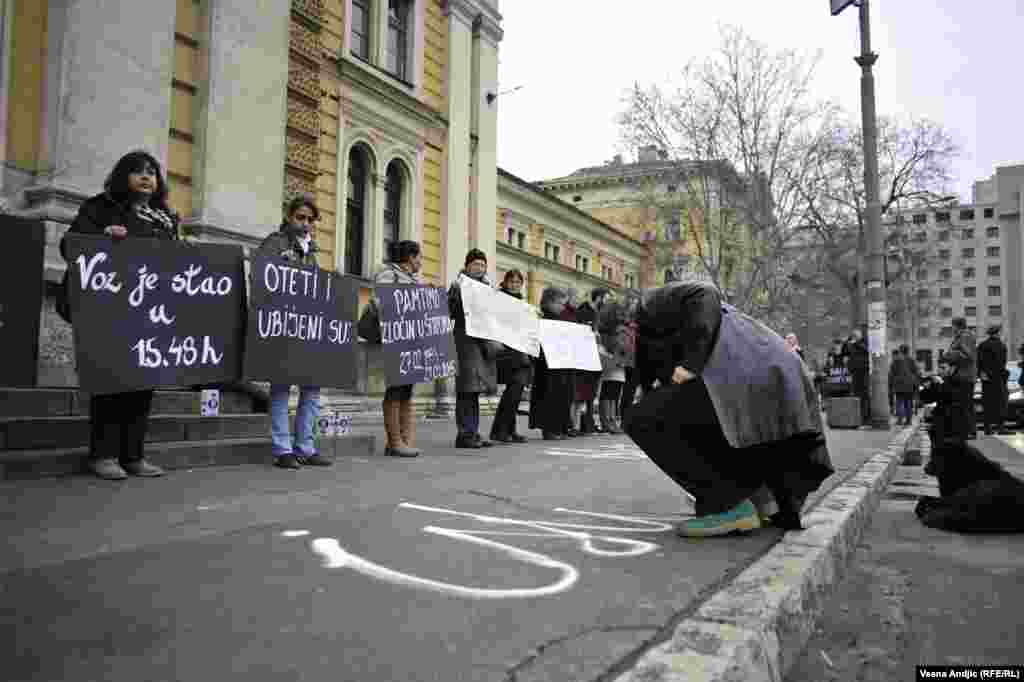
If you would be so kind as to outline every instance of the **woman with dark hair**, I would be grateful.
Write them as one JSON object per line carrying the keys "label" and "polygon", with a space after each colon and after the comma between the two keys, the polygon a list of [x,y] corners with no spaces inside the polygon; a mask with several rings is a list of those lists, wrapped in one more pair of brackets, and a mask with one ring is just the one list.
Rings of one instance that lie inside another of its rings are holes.
{"label": "woman with dark hair", "polygon": [[704,282],[681,281],[651,291],[640,308],[637,368],[642,381],[658,380],[661,386],[648,394],[627,414],[626,432],[654,462],[695,499],[695,518],[683,522],[676,531],[685,537],[702,537],[754,530],[767,521],[787,530],[801,528],[800,513],[805,498],[832,473],[817,396],[809,369],[776,332],[725,303],[716,288]]}
{"label": "woman with dark hair", "polygon": [[[166,205],[167,189],[159,162],[151,155],[143,151],[135,151],[121,157],[104,183],[104,192],[84,201],[67,233],[109,236],[116,241],[128,238],[145,238],[171,241],[179,239],[177,215]],[[112,394],[90,396],[90,449],[88,466],[98,477],[110,480],[121,480],[130,475],[149,477],[162,475],[164,470],[144,460],[144,444],[153,395],[152,389]],[[64,241],[61,241],[61,254],[67,259]]]}
{"label": "woman with dark hair", "polygon": [[610,434],[617,435],[622,433],[621,416],[619,412],[619,403],[625,380],[625,368],[633,366],[635,353],[635,339],[629,326],[629,318],[628,309],[625,304],[613,301],[604,305],[598,315],[595,326],[599,335],[602,364],[603,368],[600,387],[599,415],[604,431]]}
{"label": "woman with dark hair", "polygon": [[[401,457],[415,457],[422,453],[415,446],[415,421],[412,402],[413,384],[386,387],[382,405],[386,436],[385,455]],[[390,244],[389,262],[375,275],[374,283],[381,284],[416,285],[420,284],[419,272],[422,265],[421,247],[416,241],[404,240]],[[372,299],[370,304],[376,308],[378,304],[376,299]]]}
{"label": "woman with dark hair", "polygon": [[[506,347],[497,356],[498,383],[505,385],[491,429],[490,437],[492,441],[507,443],[522,443],[527,440],[516,432],[516,425],[518,410],[525,387],[531,380],[532,370],[532,360],[528,354]],[[523,273],[517,269],[511,269],[505,273],[499,291],[520,300],[524,299],[522,291],[525,280]]]}
{"label": "woman with dark hair", "polygon": [[[320,413],[320,388],[316,386],[300,386],[294,437],[289,431],[289,402],[291,386],[287,384],[272,384],[270,398],[272,452],[275,466],[286,469],[299,469],[302,465],[321,466],[330,466],[332,461],[317,452],[313,429]],[[319,217],[319,212],[313,199],[308,196],[297,196],[289,202],[284,220],[277,231],[265,238],[259,248],[261,254],[293,263],[309,266],[317,266],[316,254],[320,251],[313,238],[313,228]]]}
{"label": "woman with dark hair", "polygon": [[[569,408],[574,396],[573,369],[549,369],[543,349],[536,361],[530,400],[530,413],[529,424],[530,428],[541,429],[544,440],[562,440],[566,438],[571,426]],[[562,320],[569,298],[568,294],[563,290],[555,287],[548,287],[543,292],[540,304],[543,319]]]}

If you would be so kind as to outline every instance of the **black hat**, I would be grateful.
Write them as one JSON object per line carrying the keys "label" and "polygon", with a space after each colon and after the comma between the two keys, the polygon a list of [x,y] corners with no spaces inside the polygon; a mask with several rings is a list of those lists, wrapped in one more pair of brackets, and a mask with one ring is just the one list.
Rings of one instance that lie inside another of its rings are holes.
{"label": "black hat", "polygon": [[987,334],[991,336],[997,335],[1001,333],[1001,329],[1002,329],[1000,324],[993,324],[988,326],[987,330]]}

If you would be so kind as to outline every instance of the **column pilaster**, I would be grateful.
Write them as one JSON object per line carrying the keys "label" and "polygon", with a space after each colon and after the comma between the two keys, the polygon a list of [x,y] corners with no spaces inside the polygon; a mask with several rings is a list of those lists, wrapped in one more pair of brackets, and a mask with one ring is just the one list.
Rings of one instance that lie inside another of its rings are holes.
{"label": "column pilaster", "polygon": [[202,18],[207,35],[197,118],[194,180],[194,220],[206,236],[255,243],[281,222],[286,150],[287,88],[303,76],[289,73],[290,0],[209,0]]}

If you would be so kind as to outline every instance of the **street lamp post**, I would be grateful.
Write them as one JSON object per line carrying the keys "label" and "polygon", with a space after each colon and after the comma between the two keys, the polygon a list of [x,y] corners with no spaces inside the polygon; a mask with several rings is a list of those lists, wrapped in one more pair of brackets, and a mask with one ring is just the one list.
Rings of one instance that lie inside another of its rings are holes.
{"label": "street lamp post", "polygon": [[[871,358],[870,402],[871,426],[887,430],[890,426],[888,387],[888,355],[886,347],[886,298],[884,276],[884,253],[879,192],[877,145],[877,126],[872,68],[878,57],[871,50],[869,0],[859,0],[859,9],[861,54],[854,59],[861,68],[861,90],[865,193],[866,197],[867,252],[863,270],[866,275],[868,314],[868,341]],[[829,0],[833,16],[839,13],[853,0]]]}

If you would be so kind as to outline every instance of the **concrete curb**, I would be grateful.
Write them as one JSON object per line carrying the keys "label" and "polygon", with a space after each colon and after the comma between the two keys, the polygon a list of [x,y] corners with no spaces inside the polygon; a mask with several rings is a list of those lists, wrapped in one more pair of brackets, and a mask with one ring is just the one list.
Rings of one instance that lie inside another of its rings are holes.
{"label": "concrete curb", "polygon": [[692,615],[676,625],[669,639],[645,652],[628,671],[615,678],[617,682],[780,682],[803,650],[835,586],[842,577],[881,497],[903,461],[904,449],[917,430],[916,424],[897,433],[887,446],[862,464],[853,474],[825,496],[804,518],[805,531],[788,532],[772,549],[715,594]]}

